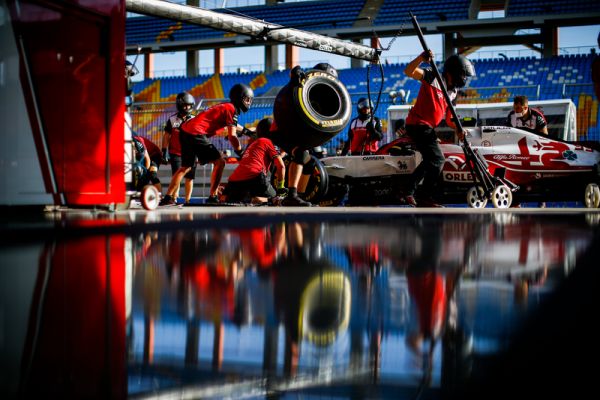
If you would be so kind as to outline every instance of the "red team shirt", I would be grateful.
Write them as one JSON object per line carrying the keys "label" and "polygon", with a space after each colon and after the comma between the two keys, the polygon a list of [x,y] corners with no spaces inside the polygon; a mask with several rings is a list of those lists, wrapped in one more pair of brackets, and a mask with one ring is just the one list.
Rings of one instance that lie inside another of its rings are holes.
{"label": "red team shirt", "polygon": [[[441,88],[433,73],[430,69],[424,69],[424,75],[421,81],[421,86],[415,104],[411,109],[406,120],[406,125],[426,125],[432,128],[437,127],[444,118],[447,111],[447,105]],[[451,101],[456,99],[457,89],[447,90]]]}
{"label": "red team shirt", "polygon": [[351,154],[355,155],[360,154],[363,150],[369,152],[374,152],[377,150],[379,141],[372,141],[368,142],[368,133],[366,127],[370,119],[363,121],[358,118],[356,118],[351,121],[350,128],[352,131],[352,140],[350,146],[350,150]]}
{"label": "red team shirt", "polygon": [[229,178],[229,181],[241,181],[251,179],[256,177],[261,173],[267,174],[267,172],[273,160],[279,153],[275,148],[271,140],[267,138],[258,138],[250,145],[244,153],[237,168],[233,172]]}
{"label": "red team shirt", "polygon": [[232,103],[227,102],[212,106],[195,117],[185,122],[181,126],[182,130],[192,135],[206,135],[210,137],[214,136],[219,130],[226,126],[237,126],[237,115],[235,107]]}

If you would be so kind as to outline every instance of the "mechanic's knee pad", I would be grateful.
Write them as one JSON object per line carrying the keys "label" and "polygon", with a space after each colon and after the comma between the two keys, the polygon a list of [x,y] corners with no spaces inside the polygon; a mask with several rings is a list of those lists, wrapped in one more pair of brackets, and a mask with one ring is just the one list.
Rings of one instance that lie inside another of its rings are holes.
{"label": "mechanic's knee pad", "polygon": [[303,165],[307,164],[311,159],[310,155],[308,150],[303,150],[299,148],[296,148],[291,151],[292,160],[298,164]]}

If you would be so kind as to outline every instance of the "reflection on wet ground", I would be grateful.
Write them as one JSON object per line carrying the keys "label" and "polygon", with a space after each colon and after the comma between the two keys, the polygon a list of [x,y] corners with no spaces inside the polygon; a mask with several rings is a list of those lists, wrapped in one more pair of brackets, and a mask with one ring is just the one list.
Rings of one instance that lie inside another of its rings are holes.
{"label": "reflection on wet ground", "polygon": [[110,398],[234,398],[295,397],[344,398],[488,398],[510,393],[530,378],[547,379],[555,375],[566,385],[586,378],[580,358],[583,346],[573,352],[573,342],[589,336],[585,312],[591,307],[592,289],[597,288],[598,225],[584,214],[546,216],[503,213],[472,215],[392,215],[382,218],[360,216],[318,220],[242,218],[228,224],[198,223],[182,229],[120,230],[33,240],[1,248],[3,346],[8,352],[2,365],[10,370],[1,386],[7,394]]}

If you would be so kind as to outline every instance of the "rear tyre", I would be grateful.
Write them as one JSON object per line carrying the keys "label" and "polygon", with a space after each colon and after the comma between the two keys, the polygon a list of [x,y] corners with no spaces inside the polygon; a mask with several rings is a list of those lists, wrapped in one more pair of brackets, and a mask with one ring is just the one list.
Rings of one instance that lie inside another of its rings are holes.
{"label": "rear tyre", "polygon": [[594,183],[589,183],[586,187],[584,195],[584,203],[586,208],[598,208],[600,205],[600,189],[598,185]]}

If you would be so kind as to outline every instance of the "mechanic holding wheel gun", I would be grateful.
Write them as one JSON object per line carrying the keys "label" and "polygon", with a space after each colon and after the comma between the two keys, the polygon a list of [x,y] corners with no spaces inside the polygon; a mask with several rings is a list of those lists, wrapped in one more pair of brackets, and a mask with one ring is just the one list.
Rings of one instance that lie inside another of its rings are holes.
{"label": "mechanic holding wheel gun", "polygon": [[[434,201],[433,196],[445,159],[437,139],[435,129],[445,116],[448,125],[456,131],[457,127],[452,120],[452,114],[443,94],[443,89],[435,78],[434,73],[431,68],[420,68],[421,63],[433,63],[433,53],[429,51],[422,53],[407,65],[403,73],[409,77],[421,81],[421,86],[415,104],[410,110],[406,120],[406,133],[415,143],[417,150],[422,154],[422,161],[412,174],[405,197],[406,204],[415,207],[444,207]],[[466,85],[468,78],[475,75],[475,68],[468,59],[461,55],[452,55],[445,60],[442,77],[450,98],[454,103],[458,90]],[[418,183],[423,180],[417,199],[415,199],[415,193]],[[462,141],[465,131],[456,133],[457,137]]]}

